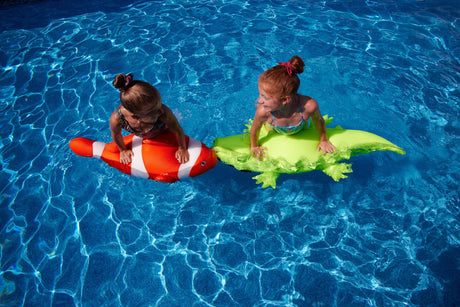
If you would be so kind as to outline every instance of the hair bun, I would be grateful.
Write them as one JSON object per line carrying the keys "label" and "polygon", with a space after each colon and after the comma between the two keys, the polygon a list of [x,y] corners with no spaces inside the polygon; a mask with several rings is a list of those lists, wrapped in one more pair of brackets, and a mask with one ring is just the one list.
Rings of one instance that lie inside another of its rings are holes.
{"label": "hair bun", "polygon": [[293,69],[293,71],[295,74],[299,74],[303,73],[305,64],[301,57],[297,56],[293,56],[289,61]]}
{"label": "hair bun", "polygon": [[131,73],[127,75],[123,74],[119,74],[117,75],[112,83],[113,84],[115,88],[119,89],[120,91],[124,91],[129,87],[133,80],[133,73],[132,75]]}
{"label": "hair bun", "polygon": [[124,87],[126,80],[126,75],[124,74],[117,74],[112,83],[114,87],[118,89]]}

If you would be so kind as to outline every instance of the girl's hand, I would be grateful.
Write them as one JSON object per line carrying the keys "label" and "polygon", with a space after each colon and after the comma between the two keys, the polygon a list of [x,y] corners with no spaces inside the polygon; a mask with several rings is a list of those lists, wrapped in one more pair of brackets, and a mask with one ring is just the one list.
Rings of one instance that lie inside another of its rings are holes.
{"label": "girl's hand", "polygon": [[320,141],[319,146],[318,144],[317,151],[323,150],[323,155],[325,155],[327,153],[333,153],[336,149],[336,147],[328,140],[326,141]]}
{"label": "girl's hand", "polygon": [[251,147],[252,156],[256,158],[261,161],[265,156],[264,150],[268,150],[267,149],[266,147],[256,146],[258,147]]}
{"label": "girl's hand", "polygon": [[182,164],[188,162],[189,160],[189,154],[188,150],[180,148],[176,151],[175,155],[176,159]]}
{"label": "girl's hand", "polygon": [[122,150],[120,153],[120,162],[123,164],[127,164],[131,163],[132,159],[131,157],[135,155],[134,154],[131,149],[125,149],[127,150]]}

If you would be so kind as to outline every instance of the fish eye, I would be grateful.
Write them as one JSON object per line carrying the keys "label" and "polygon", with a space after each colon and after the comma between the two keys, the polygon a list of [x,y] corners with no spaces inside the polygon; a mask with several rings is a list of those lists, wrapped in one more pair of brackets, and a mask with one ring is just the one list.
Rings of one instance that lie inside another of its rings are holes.
{"label": "fish eye", "polygon": [[206,161],[202,161],[200,164],[202,165],[200,166],[205,166],[206,165]]}

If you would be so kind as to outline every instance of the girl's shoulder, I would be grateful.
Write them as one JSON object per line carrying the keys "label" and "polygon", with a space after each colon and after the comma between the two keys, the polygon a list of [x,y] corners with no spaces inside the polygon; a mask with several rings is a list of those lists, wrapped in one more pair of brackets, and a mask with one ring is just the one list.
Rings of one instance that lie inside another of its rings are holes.
{"label": "girl's shoulder", "polygon": [[310,114],[316,111],[317,107],[318,109],[318,104],[316,100],[309,96],[299,94],[299,103],[301,107],[302,113],[306,113]]}
{"label": "girl's shoulder", "polygon": [[297,94],[299,98],[299,102],[302,106],[303,105],[310,103],[311,101],[315,101],[312,97],[305,95]]}
{"label": "girl's shoulder", "polygon": [[256,117],[261,120],[264,121],[272,114],[270,112],[265,110],[263,106],[264,105],[258,105],[255,113],[255,117]]}
{"label": "girl's shoulder", "polygon": [[160,108],[162,111],[166,111],[170,110],[169,107],[168,107],[164,104],[162,103]]}

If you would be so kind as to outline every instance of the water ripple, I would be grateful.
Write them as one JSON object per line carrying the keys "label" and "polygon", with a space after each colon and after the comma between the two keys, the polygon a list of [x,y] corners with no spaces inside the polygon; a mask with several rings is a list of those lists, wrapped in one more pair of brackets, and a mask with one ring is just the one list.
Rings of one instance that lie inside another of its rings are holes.
{"label": "water ripple", "polygon": [[[431,306],[458,305],[459,204],[458,145],[459,133],[459,24],[456,12],[447,1],[434,6],[425,2],[398,3],[386,1],[359,3],[324,1],[315,3],[272,1],[263,4],[237,0],[204,2],[148,1],[116,2],[67,4],[59,10],[46,1],[30,4],[30,12],[50,12],[39,21],[21,6],[0,10],[5,27],[0,34],[0,93],[2,97],[0,127],[0,226],[0,305],[148,306],[182,306],[195,305],[218,306],[388,305]],[[114,74],[131,72],[158,87],[166,104],[172,109],[188,134],[210,146],[214,138],[242,132],[247,119],[253,116],[258,74],[280,61],[286,61],[296,53],[307,61],[300,91],[317,99],[324,114],[330,114],[342,127],[372,131],[400,145],[408,152],[404,158],[381,152],[352,159],[354,171],[347,180],[335,184],[319,172],[281,176],[276,190],[260,190],[251,179],[255,174],[239,172],[222,164],[200,177],[168,185],[126,176],[100,161],[75,156],[68,148],[68,141],[78,135],[109,142],[108,118],[118,103],[118,94],[111,84]],[[13,23],[10,16],[26,16]]]}

